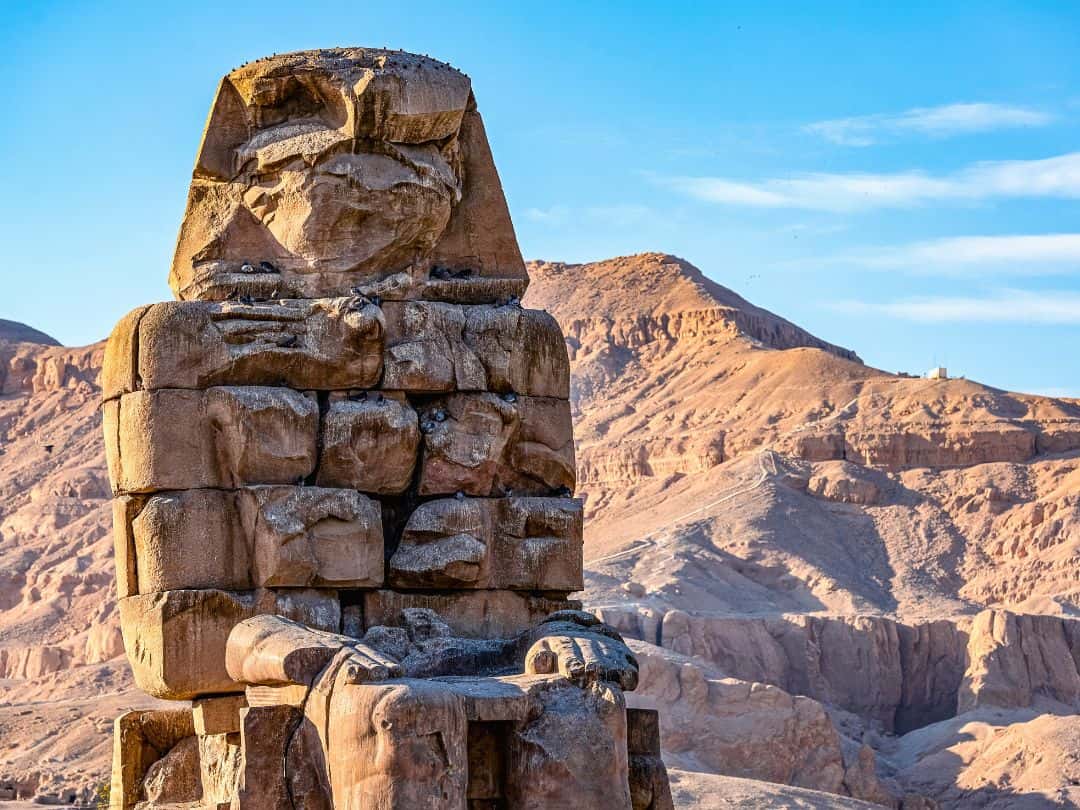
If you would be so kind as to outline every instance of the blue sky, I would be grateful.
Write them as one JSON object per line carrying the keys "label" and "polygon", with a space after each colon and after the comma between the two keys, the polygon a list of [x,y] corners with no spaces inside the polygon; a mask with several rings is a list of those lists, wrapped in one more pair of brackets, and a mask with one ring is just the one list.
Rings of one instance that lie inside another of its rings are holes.
{"label": "blue sky", "polygon": [[524,252],[532,258],[584,261],[654,249],[682,255],[723,285],[890,370],[924,371],[934,364],[1002,388],[1080,396],[1080,47],[1080,4],[1070,3],[571,3],[265,3],[210,4],[23,3],[7,6],[0,44],[10,119],[0,132],[6,192],[0,196],[0,233],[6,254],[0,317],[27,322],[72,345],[101,339],[120,315],[140,303],[169,298],[165,281],[197,144],[218,77],[236,65],[272,52],[351,44],[399,47],[443,58],[471,74]]}

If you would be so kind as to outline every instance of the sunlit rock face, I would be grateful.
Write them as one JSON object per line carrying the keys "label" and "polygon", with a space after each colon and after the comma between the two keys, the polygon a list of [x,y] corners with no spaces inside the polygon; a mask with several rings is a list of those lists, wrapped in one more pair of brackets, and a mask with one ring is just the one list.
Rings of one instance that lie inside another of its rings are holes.
{"label": "sunlit rock face", "polygon": [[352,287],[381,284],[383,297],[492,297],[522,294],[527,278],[468,76],[437,60],[406,53],[376,49],[350,48],[302,52],[262,59],[232,71],[220,83],[200,146],[170,278],[172,289],[182,299],[217,299],[277,291],[278,297],[316,297],[347,294]]}

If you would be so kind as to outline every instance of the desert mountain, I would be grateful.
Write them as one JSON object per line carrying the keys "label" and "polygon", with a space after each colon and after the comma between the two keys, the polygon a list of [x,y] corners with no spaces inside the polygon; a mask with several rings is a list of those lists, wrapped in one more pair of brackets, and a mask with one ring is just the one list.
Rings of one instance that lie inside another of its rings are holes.
{"label": "desert mountain", "polygon": [[987,606],[1072,612],[1080,601],[1075,560],[1080,535],[1075,492],[1080,478],[1073,455],[1080,447],[1080,403],[1011,393],[964,379],[930,380],[889,374],[866,366],[849,350],[838,348],[745,301],[674,256],[647,254],[585,265],[533,263],[528,305],[550,309],[569,335],[581,494],[587,499],[587,559],[593,560],[592,600],[613,599],[627,581],[643,585],[655,607],[726,611],[739,615],[803,612],[875,613],[914,620],[972,613]]}
{"label": "desert mountain", "polygon": [[[1017,800],[1061,803],[1076,800],[1069,740],[1080,734],[1080,623],[1071,619],[1080,610],[1080,405],[1074,401],[1009,393],[966,379],[932,380],[888,373],[866,366],[858,357],[748,303],[675,256],[648,254],[583,265],[533,262],[527,305],[550,309],[564,327],[571,357],[581,496],[586,499],[587,603],[608,620],[653,646],[640,651],[652,673],[639,697],[689,728],[665,727],[667,759],[677,766],[799,785],[888,803],[930,797],[949,807],[1015,807]],[[830,750],[810,703],[827,712],[841,755],[808,760],[806,752]],[[781,695],[732,688],[730,680],[772,685]],[[1058,763],[1023,781],[1031,763],[1045,757]],[[787,732],[755,751],[781,717]],[[735,717],[754,730],[716,734]],[[1040,750],[1035,723],[1047,727],[1049,744]]]}
{"label": "desert mountain", "polygon": [[[1009,393],[966,380],[927,380],[885,373],[711,281],[687,262],[660,253],[582,265],[534,262],[526,305],[551,310],[568,336],[581,494],[587,501],[587,604],[634,638],[643,683],[633,700],[665,711],[664,745],[680,807],[864,807],[864,800],[891,807],[1059,807],[1077,799],[1080,685],[1080,602],[1080,403]],[[65,790],[86,793],[107,773],[111,719],[124,708],[151,702],[132,688],[116,626],[108,498],[98,411],[102,345],[66,349],[30,327],[0,322],[0,715],[0,792],[57,797]]]}
{"label": "desert mountain", "polygon": [[0,342],[9,343],[26,343],[39,344],[45,346],[60,346],[59,342],[45,333],[18,322],[0,319]]}

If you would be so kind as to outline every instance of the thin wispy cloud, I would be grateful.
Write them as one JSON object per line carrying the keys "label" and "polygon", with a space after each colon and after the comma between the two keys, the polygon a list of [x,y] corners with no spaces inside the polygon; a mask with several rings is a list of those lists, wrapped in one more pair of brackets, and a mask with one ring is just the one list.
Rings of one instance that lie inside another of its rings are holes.
{"label": "thin wispy cloud", "polygon": [[1045,126],[1056,119],[1050,113],[1027,107],[989,103],[958,103],[940,106],[915,108],[896,114],[879,114],[821,121],[807,125],[804,129],[831,142],[847,146],[864,147],[910,135],[939,138],[1005,129]]}
{"label": "thin wispy cloud", "polygon": [[940,201],[975,201],[996,198],[1080,198],[1080,152],[1073,152],[1045,159],[979,162],[952,173],[935,175],[919,171],[892,173],[809,173],[787,178],[770,178],[753,182],[744,182],[722,177],[706,176],[701,177],[681,176],[655,178],[657,182],[696,199],[723,205],[765,208],[787,208],[839,212],[853,212],[867,209],[909,207]]}
{"label": "thin wispy cloud", "polygon": [[813,264],[838,263],[876,269],[909,269],[916,272],[958,275],[984,274],[1007,275],[1038,275],[1080,272],[1080,232],[1028,235],[963,236],[915,242],[904,245],[865,249],[814,261]]}
{"label": "thin wispy cloud", "polygon": [[560,205],[555,205],[548,208],[529,208],[524,211],[525,218],[534,222],[549,225],[563,225],[584,220],[613,227],[631,227],[647,221],[656,216],[656,212],[648,206],[632,204],[619,204],[607,206],[588,206],[579,208]]}
{"label": "thin wispy cloud", "polygon": [[1021,290],[1002,290],[987,296],[936,296],[915,298],[883,303],[849,300],[836,303],[833,308],[852,314],[873,314],[920,322],[1068,325],[1080,325],[1080,293],[1073,291],[1051,291],[1033,292]]}

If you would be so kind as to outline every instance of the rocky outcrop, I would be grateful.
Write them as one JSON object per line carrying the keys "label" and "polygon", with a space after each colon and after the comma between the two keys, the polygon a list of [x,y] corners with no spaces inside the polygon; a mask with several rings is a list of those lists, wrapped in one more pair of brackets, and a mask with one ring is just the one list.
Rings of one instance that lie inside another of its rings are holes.
{"label": "rocky outcrop", "polygon": [[791,694],[807,696],[852,713],[887,731],[902,733],[956,715],[957,694],[965,674],[967,633],[952,620],[905,625],[880,617],[849,617],[789,616],[770,618],[695,616],[676,610],[661,612],[649,607],[623,608],[607,605],[596,612],[624,634],[709,663],[727,677],[775,685]]}
{"label": "rocky outcrop", "polygon": [[776,618],[693,616],[681,611],[608,607],[596,611],[625,634],[710,663],[726,676],[775,685],[792,694],[806,696],[856,715],[887,731],[903,734],[980,708],[1011,709],[1030,707],[1043,698],[1080,710],[1080,620],[1055,616],[1019,614],[1001,610],[984,610],[969,621],[942,620],[910,625],[879,617],[848,617],[788,616]]}
{"label": "rocky outcrop", "polygon": [[856,746],[857,754],[846,761],[841,739],[823,706],[813,698],[792,695],[775,686],[717,676],[694,660],[641,642],[631,645],[641,665],[642,687],[630,697],[630,705],[661,709],[661,731],[668,762],[678,767],[797,786],[893,805],[894,799],[876,778],[873,751]]}
{"label": "rocky outcrop", "polygon": [[[772,348],[814,347],[856,362],[856,353],[829,343],[783,319],[750,303],[732,291],[711,281],[689,262],[668,254],[649,253],[620,257],[588,265],[553,262],[529,262],[529,269],[535,284],[532,295],[554,300],[550,288],[576,286],[588,276],[589,282],[578,301],[553,301],[549,309],[561,322],[570,342],[572,359],[576,359],[574,345],[588,345],[592,350],[598,343],[634,349],[649,343],[741,334]],[[583,317],[570,317],[571,312],[588,313]]]}
{"label": "rocky outcrop", "polygon": [[1039,427],[1005,421],[984,423],[966,423],[959,421],[925,423],[914,422],[898,427],[885,425],[865,427],[857,423],[834,423],[826,430],[812,429],[781,438],[779,446],[797,457],[810,461],[844,460],[862,466],[893,470],[928,467],[933,468],[958,468],[997,462],[1023,463],[1044,452],[1062,452],[1076,448],[1071,441],[1071,431],[1058,431],[1053,439],[1044,439]]}
{"label": "rocky outcrop", "polygon": [[955,696],[963,669],[963,634],[949,622],[907,627],[881,617],[837,617],[791,616],[773,619],[698,617],[672,610],[663,617],[661,636],[663,645],[684,654],[705,658],[729,676],[775,684],[794,694],[806,695],[856,714],[889,730],[907,730],[915,725],[950,716],[955,710]]}
{"label": "rocky outcrop", "polygon": [[873,505],[881,501],[883,482],[871,471],[850,462],[832,462],[816,466],[807,484],[808,492],[830,501],[856,504],[866,506]]}
{"label": "rocky outcrop", "polygon": [[1014,708],[1031,706],[1037,698],[1048,698],[1080,711],[1080,621],[1052,616],[1022,615],[1000,610],[988,610],[979,614],[972,624],[967,650],[970,662],[959,690],[959,710],[963,712],[986,706]]}
{"label": "rocky outcrop", "polygon": [[711,771],[834,792],[841,790],[843,775],[839,737],[820,704],[806,697],[795,697],[773,686],[717,676],[692,659],[636,642],[632,647],[643,669],[643,689],[632,698],[635,705],[665,707],[662,735],[671,759],[684,765],[695,763]]}
{"label": "rocky outcrop", "polygon": [[0,649],[0,677],[14,679],[32,679],[67,668],[71,664],[74,657],[69,650],[58,646],[45,645],[41,646],[20,648],[14,647]]}
{"label": "rocky outcrop", "polygon": [[631,482],[646,477],[666,478],[671,476],[701,473],[724,462],[724,434],[687,435],[669,439],[635,439],[631,436],[605,446],[585,449],[579,453],[577,461],[578,477],[582,485],[597,483]]}

